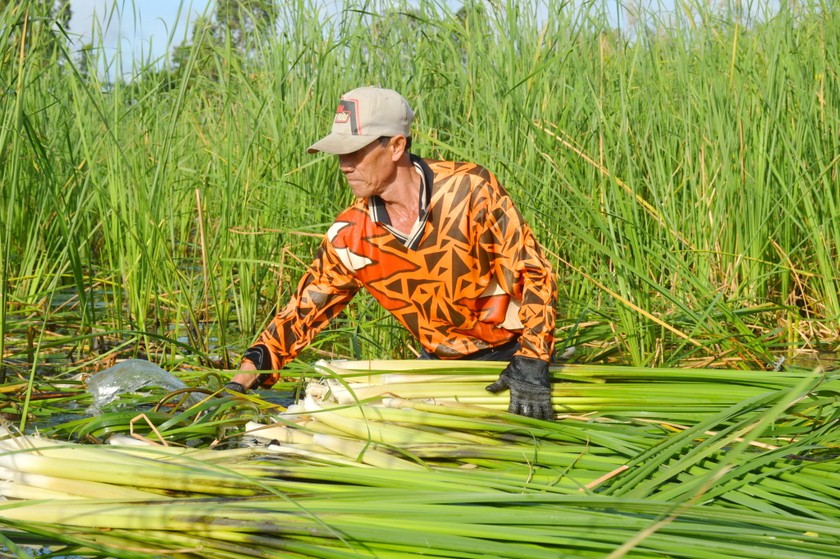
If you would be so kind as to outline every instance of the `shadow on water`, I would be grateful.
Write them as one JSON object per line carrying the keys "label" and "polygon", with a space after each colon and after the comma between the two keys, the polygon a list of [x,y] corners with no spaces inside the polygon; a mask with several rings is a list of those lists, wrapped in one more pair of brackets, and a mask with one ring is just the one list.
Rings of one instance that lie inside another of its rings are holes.
{"label": "shadow on water", "polygon": [[831,352],[811,350],[798,350],[793,352],[791,356],[780,356],[776,362],[782,370],[790,368],[812,369],[820,369],[826,371],[840,370],[840,352]]}

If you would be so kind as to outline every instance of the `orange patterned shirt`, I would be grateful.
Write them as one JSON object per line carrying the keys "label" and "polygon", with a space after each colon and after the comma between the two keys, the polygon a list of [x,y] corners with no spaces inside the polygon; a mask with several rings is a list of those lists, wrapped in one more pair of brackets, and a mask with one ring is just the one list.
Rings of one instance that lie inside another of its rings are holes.
{"label": "orange patterned shirt", "polygon": [[[427,160],[411,157],[423,180],[420,219],[412,234],[407,237],[390,228],[386,212],[378,198],[360,199],[341,213],[327,232],[308,271],[303,276],[291,301],[280,311],[245,356],[260,370],[278,370],[295,357],[346,305],[362,287],[412,333],[426,351],[444,359],[458,358],[507,343],[519,336],[521,347],[517,354],[548,361],[553,350],[555,314],[556,284],[552,269],[514,203],[492,173],[475,164]],[[278,372],[260,375],[260,384],[268,388],[280,378]]]}

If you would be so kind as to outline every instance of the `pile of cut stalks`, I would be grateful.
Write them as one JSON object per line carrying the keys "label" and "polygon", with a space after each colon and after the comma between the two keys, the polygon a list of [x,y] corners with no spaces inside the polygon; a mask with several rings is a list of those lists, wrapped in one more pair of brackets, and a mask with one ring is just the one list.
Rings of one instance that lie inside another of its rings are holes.
{"label": "pile of cut stalks", "polygon": [[[100,445],[8,433],[0,442],[0,544],[6,556],[155,558],[160,557],[232,558],[252,557],[380,558],[431,557],[476,558],[594,558],[803,559],[838,558],[840,535],[840,372],[795,370],[776,372],[638,368],[588,365],[553,365],[555,421],[543,421],[506,413],[508,394],[493,395],[483,388],[496,379],[503,364],[420,361],[319,362],[303,396],[293,405],[245,425],[237,447],[217,449],[154,444],[119,435]],[[223,399],[247,403],[248,397],[224,395]]]}

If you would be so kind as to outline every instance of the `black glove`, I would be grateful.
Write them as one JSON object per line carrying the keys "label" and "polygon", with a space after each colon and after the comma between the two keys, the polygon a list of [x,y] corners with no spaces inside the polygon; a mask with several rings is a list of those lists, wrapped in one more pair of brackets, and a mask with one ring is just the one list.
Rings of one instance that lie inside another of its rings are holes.
{"label": "black glove", "polygon": [[496,393],[505,389],[510,389],[510,397],[509,412],[538,419],[552,420],[554,415],[551,398],[551,388],[548,362],[533,358],[516,355],[502,372],[498,381],[486,387],[489,392]]}
{"label": "black glove", "polygon": [[245,394],[247,389],[241,384],[237,382],[231,381],[224,386],[224,389],[242,394]]}

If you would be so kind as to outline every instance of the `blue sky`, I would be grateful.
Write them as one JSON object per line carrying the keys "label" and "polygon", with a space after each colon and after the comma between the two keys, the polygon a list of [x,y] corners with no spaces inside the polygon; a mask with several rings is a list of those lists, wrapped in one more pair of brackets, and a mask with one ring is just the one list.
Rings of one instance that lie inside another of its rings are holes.
{"label": "blue sky", "polygon": [[[156,60],[165,55],[168,46],[181,44],[188,39],[191,31],[191,21],[206,11],[213,0],[71,0],[73,15],[70,25],[70,33],[78,49],[91,42],[91,36],[100,38],[95,46],[103,49],[107,59],[112,60],[118,51],[122,53],[123,72],[130,75],[132,68],[132,60]],[[673,10],[674,0],[632,0],[650,8],[668,11]],[[609,7],[611,12],[615,10],[616,0],[599,0]],[[445,0],[452,7],[462,6],[463,0]],[[341,0],[325,1],[325,5],[339,5]],[[572,0],[576,2],[591,0]],[[774,4],[776,0],[767,0]]]}
{"label": "blue sky", "polygon": [[174,45],[182,43],[189,34],[191,21],[206,10],[209,0],[115,0],[72,0],[71,5],[73,13],[70,25],[70,34],[78,48],[90,42],[92,36],[101,38],[101,44],[95,45],[104,49],[107,57],[111,59],[119,51],[123,54],[124,71],[131,71],[131,58],[146,59],[150,56],[154,59],[164,55],[170,42]]}
{"label": "blue sky", "polygon": [[[92,37],[98,38],[94,47],[104,49],[105,58],[113,60],[117,52],[121,53],[124,75],[131,74],[132,60],[153,61],[166,55],[168,46],[178,45],[189,39],[192,27],[191,22],[198,16],[212,9],[212,0],[71,0],[72,14],[69,33],[77,49],[92,42]],[[323,0],[323,5],[334,10],[341,0]],[[464,0],[446,0],[451,5],[460,6]]]}

